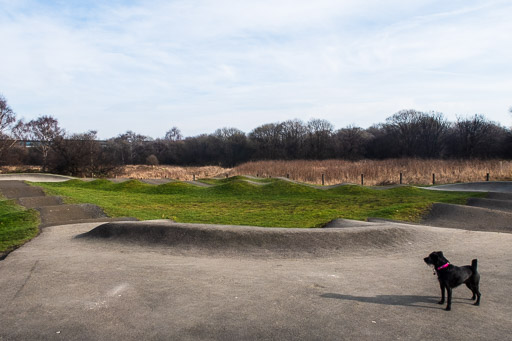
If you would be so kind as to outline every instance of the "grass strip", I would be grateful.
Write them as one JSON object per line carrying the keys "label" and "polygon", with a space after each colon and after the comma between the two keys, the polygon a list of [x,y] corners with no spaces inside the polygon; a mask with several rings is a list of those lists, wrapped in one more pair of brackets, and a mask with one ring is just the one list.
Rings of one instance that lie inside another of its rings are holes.
{"label": "grass strip", "polygon": [[0,197],[0,260],[9,252],[15,249],[36,236],[39,232],[38,228],[39,222],[39,215],[37,211],[32,209],[27,210],[23,207],[18,205],[12,200],[2,200]]}
{"label": "grass strip", "polygon": [[361,220],[371,217],[417,222],[434,202],[465,204],[469,197],[484,196],[484,193],[452,192],[432,191],[408,186],[379,190],[353,185],[341,186],[325,190],[277,179],[268,179],[257,184],[253,183],[253,179],[238,176],[232,178],[207,181],[212,187],[200,187],[186,183],[174,182],[162,185],[150,185],[134,180],[121,183],[115,183],[105,180],[97,180],[90,182],[75,180],[59,183],[36,183],[52,195],[60,195],[75,203],[90,203],[100,206],[110,217],[131,216],[143,220],[168,218],[180,222],[237,225],[251,225],[269,227],[320,227],[332,220],[338,218]]}

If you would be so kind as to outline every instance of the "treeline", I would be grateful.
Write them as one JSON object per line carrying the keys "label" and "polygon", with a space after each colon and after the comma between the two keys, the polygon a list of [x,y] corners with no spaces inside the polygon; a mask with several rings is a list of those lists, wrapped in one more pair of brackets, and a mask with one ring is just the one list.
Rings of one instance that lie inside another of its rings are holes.
{"label": "treeline", "polygon": [[184,138],[178,128],[173,127],[161,138],[155,139],[130,131],[105,141],[98,141],[95,130],[84,133],[66,133],[52,116],[43,116],[26,123],[18,119],[4,98],[0,95],[0,164],[18,164],[41,165],[43,170],[64,174],[96,176],[111,174],[116,167],[129,164],[212,165],[231,167],[247,161],[308,159],[312,160],[333,159],[357,160],[362,159],[381,159],[407,157],[437,159],[447,158],[468,159],[512,158],[512,134],[511,130],[487,119],[482,115],[460,117],[454,122],[449,122],[441,113],[403,110],[387,118],[385,122],[374,125],[366,129],[354,126],[337,129],[327,120],[315,119],[305,122],[297,119],[261,125],[247,134],[236,128],[220,128],[213,133]]}

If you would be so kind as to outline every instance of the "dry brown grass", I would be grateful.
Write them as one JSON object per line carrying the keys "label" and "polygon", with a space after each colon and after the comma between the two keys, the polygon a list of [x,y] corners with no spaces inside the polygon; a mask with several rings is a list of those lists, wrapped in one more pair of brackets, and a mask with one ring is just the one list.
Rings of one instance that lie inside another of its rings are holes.
{"label": "dry brown grass", "polygon": [[0,174],[11,173],[29,173],[38,172],[42,171],[40,166],[38,166],[18,165],[20,166],[0,166]]}
{"label": "dry brown grass", "polygon": [[496,160],[483,161],[479,160],[431,160],[409,159],[392,159],[376,161],[372,160],[352,161],[335,160],[313,161],[267,161],[251,162],[240,165],[231,170],[230,175],[250,175],[262,177],[284,177],[288,174],[290,179],[302,182],[317,184],[322,184],[322,174],[325,174],[325,185],[329,185],[341,183],[361,183],[361,174],[364,174],[364,185],[377,185],[398,184],[400,180],[400,173],[403,173],[403,184],[432,184],[432,174],[435,172],[436,184],[478,181],[484,181],[488,172],[491,180],[512,180],[512,162]]}
{"label": "dry brown grass", "polygon": [[[352,183],[361,184],[361,174],[364,174],[364,184],[370,186],[375,185],[398,184],[400,178],[399,174],[403,173],[403,184],[432,184],[432,174],[435,173],[436,184],[479,181],[484,181],[488,172],[491,180],[512,180],[512,161],[504,160],[431,160],[409,159],[392,159],[376,161],[372,160],[352,161],[337,160],[309,161],[300,160],[292,161],[267,161],[249,162],[231,169],[215,166],[193,167],[133,165],[129,165],[119,168],[115,176],[122,178],[145,179],[173,179],[186,181],[193,180],[194,174],[196,179],[240,175],[249,175],[263,177],[285,177],[289,175],[290,179],[307,183],[322,184],[322,173],[325,177],[324,185],[330,185],[342,183]],[[0,168],[0,173],[19,172],[35,172],[40,171],[40,167],[30,166],[4,166]]]}
{"label": "dry brown grass", "polygon": [[144,179],[172,179],[186,181],[193,180],[195,174],[197,179],[202,178],[209,178],[221,176],[224,176],[229,173],[231,169],[228,169],[216,166],[192,167],[183,167],[162,165],[158,166],[138,165],[128,165],[121,168],[117,173],[117,177],[123,178]]}

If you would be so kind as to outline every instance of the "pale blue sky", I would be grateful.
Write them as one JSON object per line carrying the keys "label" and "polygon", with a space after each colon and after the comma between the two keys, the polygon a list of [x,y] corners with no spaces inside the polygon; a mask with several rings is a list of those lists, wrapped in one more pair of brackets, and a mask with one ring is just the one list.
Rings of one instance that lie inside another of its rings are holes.
{"label": "pale blue sky", "polygon": [[337,129],[353,124],[363,127],[379,122],[401,109],[443,112],[448,119],[479,113],[506,126],[512,126],[512,117],[508,111],[512,103],[512,1],[475,0],[433,1],[322,0],[154,1],[70,1],[0,0],[0,91],[17,114],[27,120],[46,114],[54,115],[67,131],[76,133],[96,129],[101,138],[112,137],[129,130],[156,138],[161,137],[173,126],[179,127],[186,136],[212,132],[218,127],[236,127],[247,132],[262,124],[296,118],[306,121],[313,117],[329,120]]}

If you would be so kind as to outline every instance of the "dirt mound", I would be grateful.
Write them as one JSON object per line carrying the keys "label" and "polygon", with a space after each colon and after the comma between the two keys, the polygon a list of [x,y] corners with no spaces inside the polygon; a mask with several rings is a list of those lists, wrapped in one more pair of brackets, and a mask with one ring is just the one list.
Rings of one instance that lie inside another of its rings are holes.
{"label": "dirt mound", "polygon": [[469,230],[487,231],[512,233],[512,213],[480,207],[464,206],[451,204],[435,203],[426,217],[422,220],[422,224],[433,226],[455,228]]}
{"label": "dirt mound", "polygon": [[369,226],[364,228],[322,229],[264,228],[258,227],[191,224],[178,223],[167,221],[123,222],[117,222],[104,224],[78,237],[91,240],[103,240],[135,243],[139,245],[149,245],[154,244],[170,246],[179,250],[191,250],[202,253],[232,253],[250,255],[278,255],[282,257],[287,257],[294,254],[319,256],[337,252],[337,251],[363,247],[368,248],[385,248],[407,243],[414,239],[414,232],[403,227],[393,226],[381,226],[377,227]]}

